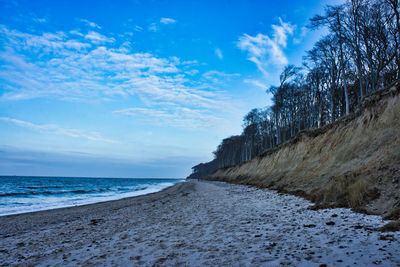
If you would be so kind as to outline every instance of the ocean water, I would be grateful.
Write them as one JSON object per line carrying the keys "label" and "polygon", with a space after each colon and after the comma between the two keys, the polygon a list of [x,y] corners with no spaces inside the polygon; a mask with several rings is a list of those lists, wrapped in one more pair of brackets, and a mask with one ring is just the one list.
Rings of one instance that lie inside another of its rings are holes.
{"label": "ocean water", "polygon": [[0,176],[0,216],[14,214],[65,207],[87,204],[111,200],[157,192],[183,180],[177,179],[150,179],[128,178],[88,178],[66,177],[32,177],[10,176]]}

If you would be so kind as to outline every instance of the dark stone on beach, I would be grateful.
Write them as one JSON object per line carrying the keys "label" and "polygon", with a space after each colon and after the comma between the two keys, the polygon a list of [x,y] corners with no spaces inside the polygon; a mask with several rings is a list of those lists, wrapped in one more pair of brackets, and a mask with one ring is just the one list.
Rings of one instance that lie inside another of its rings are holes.
{"label": "dark stone on beach", "polygon": [[330,222],[326,222],[326,225],[331,226],[335,225],[336,224],[332,221],[328,221]]}
{"label": "dark stone on beach", "polygon": [[303,225],[303,227],[310,228],[316,227],[316,225],[314,224],[306,224],[308,225]]}
{"label": "dark stone on beach", "polygon": [[88,224],[90,225],[94,225],[95,226],[99,223],[103,221],[103,219],[91,219],[90,223]]}

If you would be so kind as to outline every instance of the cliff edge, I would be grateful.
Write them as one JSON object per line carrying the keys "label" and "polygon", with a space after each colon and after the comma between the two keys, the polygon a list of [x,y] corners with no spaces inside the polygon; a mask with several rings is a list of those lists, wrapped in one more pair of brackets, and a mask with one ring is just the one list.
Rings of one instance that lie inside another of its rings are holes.
{"label": "cliff edge", "polygon": [[390,219],[399,219],[400,213],[400,87],[399,82],[387,89],[378,91],[364,99],[361,105],[357,108],[356,112],[322,128],[303,131],[287,142],[273,149],[265,151],[262,155],[252,160],[239,165],[223,169],[219,169],[205,179],[264,187],[302,196],[314,202],[316,207],[350,207],[356,210],[370,213],[383,215]]}

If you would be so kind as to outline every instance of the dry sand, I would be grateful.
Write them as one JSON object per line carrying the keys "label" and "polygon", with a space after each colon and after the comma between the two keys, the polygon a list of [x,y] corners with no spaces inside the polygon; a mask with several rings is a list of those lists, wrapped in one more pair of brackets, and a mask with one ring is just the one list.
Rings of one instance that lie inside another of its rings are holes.
{"label": "dry sand", "polygon": [[0,217],[0,265],[14,265],[19,264],[47,266],[103,265],[134,266],[277,266],[281,265],[308,266],[318,266],[322,264],[344,266],[356,264],[360,266],[380,265],[387,266],[400,266],[400,232],[390,233],[382,233],[370,230],[384,224],[380,217],[354,213],[347,209],[334,209],[314,211],[306,208],[312,203],[294,196],[279,194],[272,191],[216,182],[196,182],[192,181],[178,184],[160,192],[144,196],[77,207]]}

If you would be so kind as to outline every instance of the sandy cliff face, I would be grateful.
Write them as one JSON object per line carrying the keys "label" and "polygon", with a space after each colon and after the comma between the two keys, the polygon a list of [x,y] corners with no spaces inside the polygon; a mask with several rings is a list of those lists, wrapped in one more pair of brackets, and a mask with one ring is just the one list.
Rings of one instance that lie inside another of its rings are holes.
{"label": "sandy cliff face", "polygon": [[357,112],[321,129],[307,131],[300,133],[290,141],[273,150],[267,151],[260,157],[240,165],[224,169],[219,169],[207,179],[266,187],[292,193],[299,194],[315,202],[317,206],[345,206],[374,213],[399,217],[400,209],[400,87],[396,86],[384,91],[380,91],[365,99]]}

